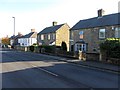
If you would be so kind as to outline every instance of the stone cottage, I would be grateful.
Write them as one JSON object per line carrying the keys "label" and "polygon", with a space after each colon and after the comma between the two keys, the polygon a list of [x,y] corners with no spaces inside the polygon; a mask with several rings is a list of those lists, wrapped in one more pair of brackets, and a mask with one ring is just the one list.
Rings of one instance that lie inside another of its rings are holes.
{"label": "stone cottage", "polygon": [[67,51],[69,51],[69,30],[70,28],[67,23],[63,24],[57,25],[57,22],[53,22],[53,25],[49,27],[47,27],[40,32],[38,34],[37,41],[38,39],[38,44],[41,45],[49,45],[62,46],[60,45],[64,42],[65,43],[67,47]]}
{"label": "stone cottage", "polygon": [[[83,20],[81,20],[70,29],[70,51],[73,51],[78,52],[80,49],[80,51],[84,51],[92,56],[89,57],[95,56],[93,55],[98,54],[100,53],[99,46],[100,42],[101,42],[107,38],[120,38],[120,24],[119,19],[120,13],[111,14],[107,15],[104,15],[104,11],[105,10],[101,9],[99,10],[98,11],[98,16],[96,17]],[[92,58],[95,59],[100,59],[98,58]]]}

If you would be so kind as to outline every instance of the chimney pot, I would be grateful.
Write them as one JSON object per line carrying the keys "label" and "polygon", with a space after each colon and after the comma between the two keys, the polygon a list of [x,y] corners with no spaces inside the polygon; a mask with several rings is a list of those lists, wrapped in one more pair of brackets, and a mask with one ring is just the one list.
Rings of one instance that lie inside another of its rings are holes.
{"label": "chimney pot", "polygon": [[21,35],[21,32],[18,32],[18,35]]}
{"label": "chimney pot", "polygon": [[56,26],[57,24],[57,22],[55,21],[53,21],[53,26]]}
{"label": "chimney pot", "polygon": [[18,32],[18,36],[22,36],[21,32]]}
{"label": "chimney pot", "polygon": [[35,29],[31,29],[31,32],[35,32]]}
{"label": "chimney pot", "polygon": [[99,9],[98,12],[98,17],[102,17],[103,16],[105,11],[103,9]]}

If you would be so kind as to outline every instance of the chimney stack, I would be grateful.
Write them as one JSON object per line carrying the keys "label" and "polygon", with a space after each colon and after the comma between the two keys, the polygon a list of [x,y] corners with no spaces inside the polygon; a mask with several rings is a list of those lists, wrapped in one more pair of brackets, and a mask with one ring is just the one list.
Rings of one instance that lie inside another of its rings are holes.
{"label": "chimney stack", "polygon": [[18,36],[22,36],[21,32],[18,32]]}
{"label": "chimney stack", "polygon": [[53,26],[56,26],[57,24],[57,22],[55,21],[53,21]]}
{"label": "chimney stack", "polygon": [[35,29],[31,29],[31,32],[35,32]]}
{"label": "chimney stack", "polygon": [[18,35],[21,35],[21,32],[18,32]]}
{"label": "chimney stack", "polygon": [[103,9],[99,9],[98,12],[98,17],[102,17],[104,15],[105,11]]}

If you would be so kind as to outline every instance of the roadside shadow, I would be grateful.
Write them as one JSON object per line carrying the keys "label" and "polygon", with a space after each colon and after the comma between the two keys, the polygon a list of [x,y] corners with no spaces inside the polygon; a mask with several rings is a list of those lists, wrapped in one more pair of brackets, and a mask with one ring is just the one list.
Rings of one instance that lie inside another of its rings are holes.
{"label": "roadside shadow", "polygon": [[34,67],[32,66],[28,68],[28,67],[20,69],[16,66],[18,69],[10,71],[7,69],[8,71],[2,73],[2,82],[3,88],[91,88],[89,87],[98,88],[117,88],[118,86],[118,76],[117,78],[114,74],[111,78],[106,75],[110,73],[102,73],[102,71],[99,73],[95,71],[91,70],[87,71],[86,70],[85,68],[79,68],[75,66],[69,65],[67,64],[69,63],[58,63],[60,64],[56,64],[45,66],[40,66]]}

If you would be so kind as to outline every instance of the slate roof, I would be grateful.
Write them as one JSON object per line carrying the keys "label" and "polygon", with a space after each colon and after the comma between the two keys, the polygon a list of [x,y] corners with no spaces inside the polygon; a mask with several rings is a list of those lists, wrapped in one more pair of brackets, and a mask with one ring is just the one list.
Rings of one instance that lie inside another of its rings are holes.
{"label": "slate roof", "polygon": [[11,39],[15,39],[16,36],[14,35],[9,38]]}
{"label": "slate roof", "polygon": [[12,39],[21,38],[22,36],[23,35],[19,36],[21,35],[15,35],[17,36],[14,35],[9,38]]}
{"label": "slate roof", "polygon": [[120,13],[118,13],[114,14],[106,15],[102,17],[97,18],[99,17],[97,17],[83,20],[81,20],[71,28],[71,30],[75,30],[89,28],[98,27],[107,26],[116,25],[120,25],[120,22],[118,22],[118,18],[120,17]]}
{"label": "slate roof", "polygon": [[43,34],[52,33],[56,31],[62,26],[65,24],[60,24],[62,25],[57,25],[49,27],[47,27],[37,34]]}
{"label": "slate roof", "polygon": [[31,33],[25,35],[21,38],[29,38],[36,32],[31,32]]}

